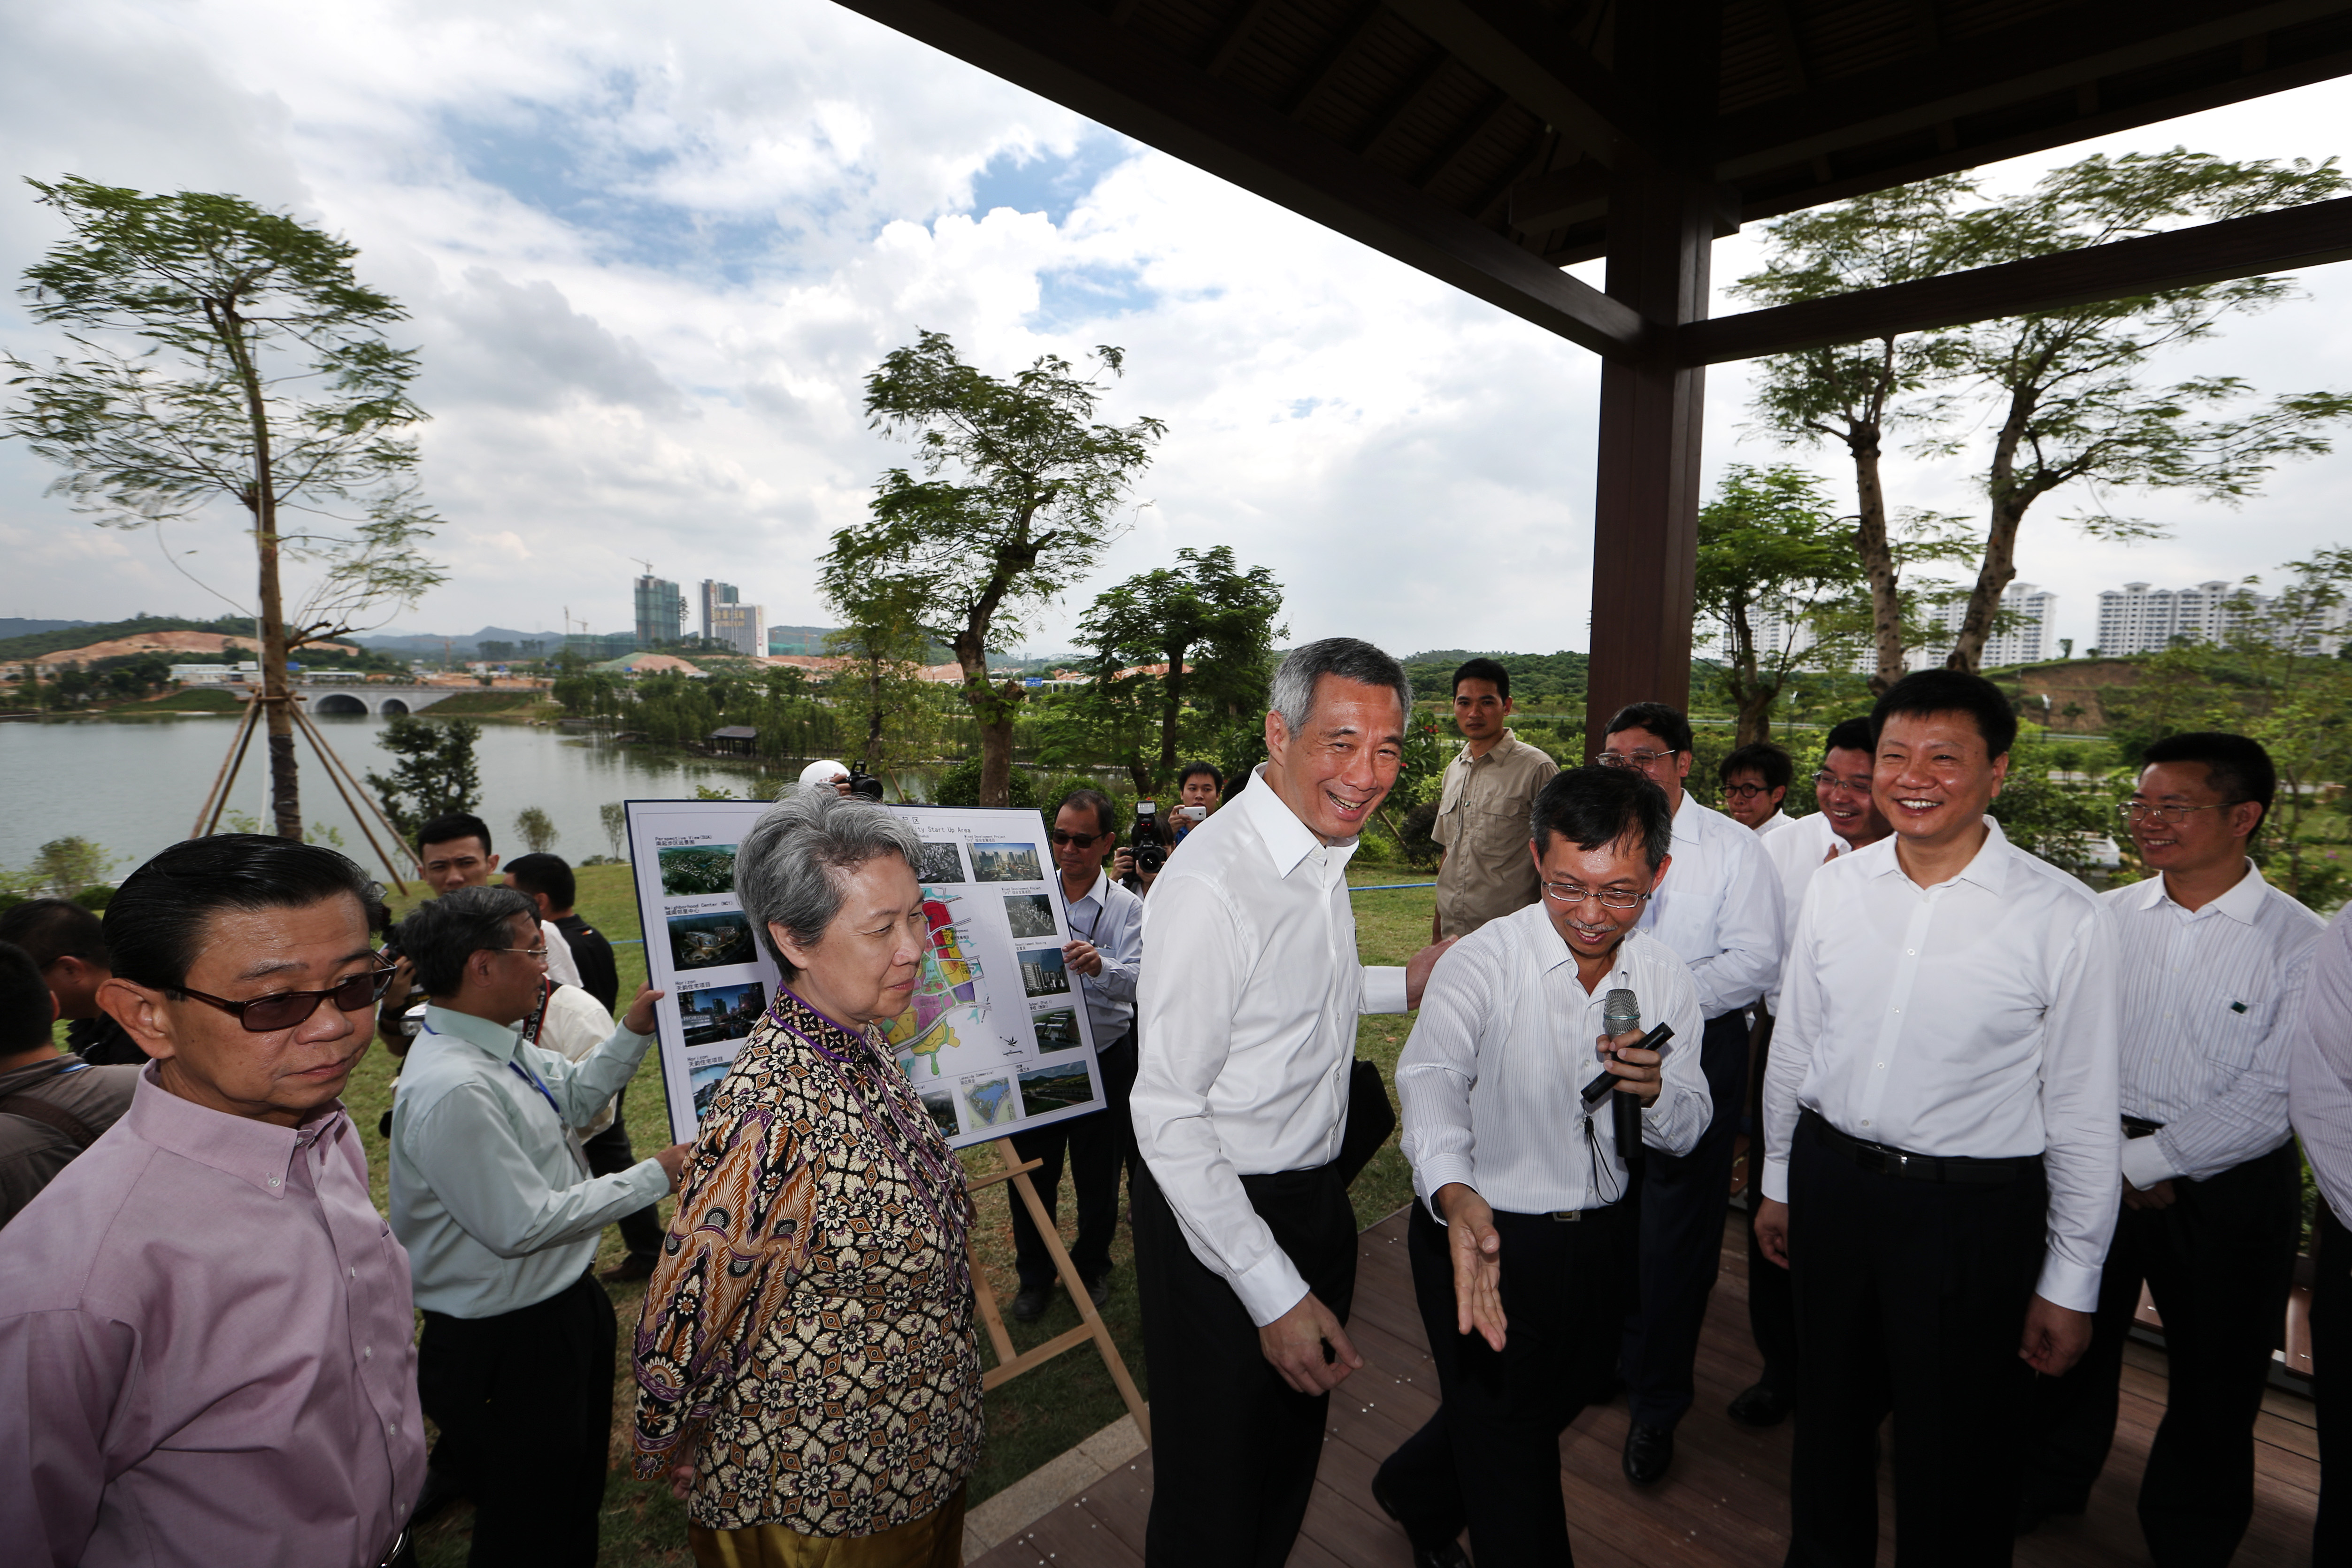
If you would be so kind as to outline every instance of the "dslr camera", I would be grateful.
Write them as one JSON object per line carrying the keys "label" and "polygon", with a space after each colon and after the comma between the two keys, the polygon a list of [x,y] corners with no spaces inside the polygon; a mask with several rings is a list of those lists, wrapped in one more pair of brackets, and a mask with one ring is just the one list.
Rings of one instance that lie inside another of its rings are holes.
{"label": "dslr camera", "polygon": [[880,778],[864,772],[858,764],[852,763],[849,766],[848,779],[845,787],[848,795],[865,798],[879,804],[884,798],[884,784]]}
{"label": "dslr camera", "polygon": [[1133,863],[1139,873],[1156,876],[1165,865],[1169,847],[1158,818],[1156,801],[1143,800],[1139,802],[1132,837]]}

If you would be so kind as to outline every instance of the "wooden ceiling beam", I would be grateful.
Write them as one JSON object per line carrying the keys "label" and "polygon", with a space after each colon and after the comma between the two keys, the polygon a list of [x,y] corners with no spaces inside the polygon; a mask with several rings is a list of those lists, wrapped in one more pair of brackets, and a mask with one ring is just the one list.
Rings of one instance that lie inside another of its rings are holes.
{"label": "wooden ceiling beam", "polygon": [[1496,89],[1476,112],[1465,120],[1462,129],[1424,163],[1411,182],[1416,189],[1427,190],[1453,168],[1462,156],[1502,120],[1513,105],[1509,94]]}
{"label": "wooden ceiling beam", "polygon": [[1364,162],[1315,132],[1074,0],[839,0],[852,9],[1217,175],[1601,354],[1634,357],[1648,348],[1644,322],[1631,307],[1549,266],[1513,241]]}
{"label": "wooden ceiling beam", "polygon": [[1283,109],[1286,118],[1298,121],[1387,9],[1386,0],[1367,0],[1342,29]]}
{"label": "wooden ceiling beam", "polygon": [[1257,26],[1278,0],[1248,0],[1227,30],[1204,68],[1211,77],[1222,77],[1248,41]]}
{"label": "wooden ceiling beam", "polygon": [[1397,14],[1488,81],[1508,92],[1587,154],[1613,167],[1632,148],[1656,163],[1665,161],[1661,138],[1648,111],[1559,25],[1533,7],[1508,0],[1389,0]]}
{"label": "wooden ceiling beam", "polygon": [[2352,259],[2352,197],[2345,197],[1907,283],[1697,321],[1675,330],[1675,358],[1686,366],[1717,363],[1950,326]]}

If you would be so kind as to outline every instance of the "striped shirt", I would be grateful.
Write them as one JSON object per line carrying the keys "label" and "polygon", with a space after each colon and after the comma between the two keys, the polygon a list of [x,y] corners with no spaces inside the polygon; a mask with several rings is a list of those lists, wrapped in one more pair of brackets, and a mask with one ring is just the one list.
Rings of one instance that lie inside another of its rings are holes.
{"label": "striped shirt", "polygon": [[2289,1112],[2313,1175],[2330,1208],[2339,1216],[2352,1214],[2352,909],[2346,910],[2328,925],[2313,955],[2303,1007],[2289,1031]]}
{"label": "striped shirt", "polygon": [[2301,1005],[2310,958],[2326,922],[2294,899],[2270,886],[2250,859],[2242,878],[2224,894],[2191,912],[2169,898],[2163,877],[2110,890],[2103,896],[2116,922],[2120,1015],[2120,1105],[2124,1115],[2164,1124],[2155,1136],[2127,1141],[2121,1158],[2124,1177],[2142,1189],[2176,1177],[2200,1181],[2279,1148],[2291,1136],[2287,1107],[2287,1047]]}

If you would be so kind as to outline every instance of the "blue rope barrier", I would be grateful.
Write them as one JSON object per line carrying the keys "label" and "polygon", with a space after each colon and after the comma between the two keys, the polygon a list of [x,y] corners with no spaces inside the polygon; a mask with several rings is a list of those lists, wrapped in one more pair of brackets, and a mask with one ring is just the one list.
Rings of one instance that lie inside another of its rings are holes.
{"label": "blue rope barrier", "polygon": [[1433,881],[1413,883],[1352,886],[1349,890],[1353,893],[1379,890],[1392,890],[1433,888],[1438,884]]}

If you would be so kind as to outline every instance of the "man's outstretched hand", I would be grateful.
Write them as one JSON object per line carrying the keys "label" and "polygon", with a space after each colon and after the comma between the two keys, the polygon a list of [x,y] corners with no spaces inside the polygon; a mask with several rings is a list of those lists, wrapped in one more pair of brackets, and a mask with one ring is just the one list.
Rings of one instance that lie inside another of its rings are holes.
{"label": "man's outstretched hand", "polygon": [[641,986],[628,1009],[623,1021],[632,1033],[641,1036],[651,1035],[655,1027],[654,1004],[667,994],[646,984]]}
{"label": "man's outstretched hand", "polygon": [[[1262,1352],[1284,1380],[1296,1391],[1311,1396],[1327,1393],[1364,1363],[1338,1320],[1311,1291],[1284,1315],[1259,1329]],[[1332,1355],[1327,1360],[1325,1348],[1327,1342]]]}
{"label": "man's outstretched hand", "polygon": [[1462,1183],[1448,1183],[1436,1194],[1437,1206],[1446,1222],[1457,1309],[1457,1333],[1478,1332],[1496,1352],[1504,1350],[1507,1322],[1499,1297],[1500,1242],[1490,1205],[1473,1189]]}

